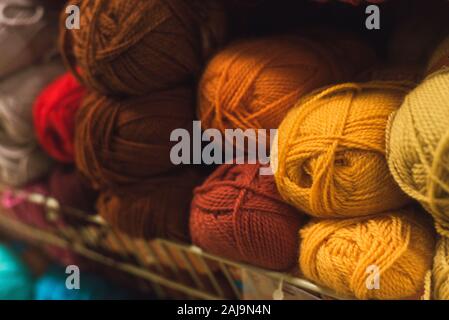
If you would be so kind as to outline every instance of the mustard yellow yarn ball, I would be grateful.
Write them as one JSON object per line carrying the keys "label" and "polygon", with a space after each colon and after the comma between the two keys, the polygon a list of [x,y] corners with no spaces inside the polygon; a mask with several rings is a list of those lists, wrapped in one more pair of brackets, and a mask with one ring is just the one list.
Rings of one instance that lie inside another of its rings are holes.
{"label": "mustard yellow yarn ball", "polygon": [[434,236],[433,231],[424,214],[420,215],[411,208],[398,211],[387,213],[372,217],[364,217],[344,219],[314,220],[300,231],[301,240],[299,264],[305,277],[319,284],[334,290],[338,294],[347,297],[354,297],[360,299],[418,299],[424,291],[424,282],[426,274],[431,268],[434,248]]}
{"label": "mustard yellow yarn ball", "polygon": [[433,216],[436,222],[437,231],[442,235],[449,236],[449,68],[434,73],[428,77],[416,88],[408,94],[400,109],[391,117],[388,129],[387,142],[387,156],[390,169],[396,181],[407,194],[419,201]]}
{"label": "mustard yellow yarn ball", "polygon": [[278,133],[278,143],[274,145],[271,152],[272,164],[278,189],[284,200],[301,210],[316,217],[350,217],[367,215],[400,208],[407,204],[409,200],[396,184],[389,172],[385,156],[385,131],[389,115],[398,109],[409,87],[399,82],[372,82],[361,84],[350,83],[334,86],[312,94],[300,101],[295,108],[291,110],[281,124]]}

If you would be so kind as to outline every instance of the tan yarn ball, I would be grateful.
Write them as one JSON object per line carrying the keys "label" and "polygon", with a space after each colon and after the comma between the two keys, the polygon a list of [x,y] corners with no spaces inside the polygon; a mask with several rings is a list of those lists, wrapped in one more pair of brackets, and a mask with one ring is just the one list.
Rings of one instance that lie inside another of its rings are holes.
{"label": "tan yarn ball", "polygon": [[444,237],[439,240],[437,246],[436,253],[434,258],[434,262],[432,276],[433,298],[439,300],[449,300],[449,238]]}
{"label": "tan yarn ball", "polygon": [[391,117],[388,129],[387,140],[387,156],[390,169],[395,179],[404,192],[420,202],[433,216],[436,222],[437,231],[442,235],[449,236],[449,89],[449,70],[442,70],[430,76],[420,85],[408,95],[400,109]]}

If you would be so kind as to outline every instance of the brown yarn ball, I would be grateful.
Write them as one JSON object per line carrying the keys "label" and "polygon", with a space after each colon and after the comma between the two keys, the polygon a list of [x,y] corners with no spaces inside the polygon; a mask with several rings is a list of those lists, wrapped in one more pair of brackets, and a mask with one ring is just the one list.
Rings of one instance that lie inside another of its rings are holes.
{"label": "brown yarn ball", "polygon": [[189,80],[199,71],[203,62],[214,48],[224,41],[226,33],[226,15],[219,1],[191,0],[100,0],[91,1],[71,0],[67,5],[78,5],[80,12],[80,29],[69,29],[65,26],[67,17],[65,11],[61,17],[60,47],[65,62],[86,86],[106,94],[119,94],[142,95],[155,90],[166,89]]}
{"label": "brown yarn ball", "polygon": [[190,168],[179,173],[159,178],[147,183],[128,188],[122,192],[118,193],[111,191],[107,191],[101,194],[97,202],[97,209],[101,216],[114,228],[130,236],[148,239],[157,238],[155,237],[185,242],[189,242],[189,217],[190,203],[193,196],[193,188],[201,182],[200,176]]}
{"label": "brown yarn ball", "polygon": [[171,147],[177,142],[170,142],[170,135],[174,129],[183,128],[192,129],[193,113],[193,91],[189,88],[179,88],[171,90],[159,92],[147,96],[128,99],[115,99],[106,97],[94,92],[87,95],[77,115],[75,138],[75,156],[77,168],[90,179],[94,187],[98,189],[109,188],[115,189],[126,186],[144,182],[157,176],[177,169],[170,159]]}

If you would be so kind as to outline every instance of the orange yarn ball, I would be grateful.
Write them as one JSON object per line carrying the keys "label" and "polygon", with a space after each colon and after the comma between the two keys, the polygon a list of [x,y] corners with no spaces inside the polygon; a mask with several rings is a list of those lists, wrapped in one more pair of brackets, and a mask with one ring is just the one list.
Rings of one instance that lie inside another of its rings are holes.
{"label": "orange yarn ball", "polygon": [[338,41],[330,41],[323,35],[324,41],[319,42],[298,36],[281,36],[241,41],[234,43],[216,55],[209,63],[202,77],[199,87],[199,95],[198,114],[204,128],[216,128],[222,131],[229,128],[239,128],[244,130],[250,128],[276,129],[289,109],[293,107],[299,98],[310,91],[327,84],[343,81],[354,74],[359,67],[353,53],[366,58],[363,63],[369,63],[374,57],[372,51],[356,40],[350,37],[345,37],[343,48],[338,48]]}

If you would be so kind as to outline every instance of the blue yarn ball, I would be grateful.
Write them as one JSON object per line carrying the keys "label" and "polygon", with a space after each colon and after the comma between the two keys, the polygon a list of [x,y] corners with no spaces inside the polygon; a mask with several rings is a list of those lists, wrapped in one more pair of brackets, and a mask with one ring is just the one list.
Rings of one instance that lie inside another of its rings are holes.
{"label": "blue yarn ball", "polygon": [[127,292],[119,289],[101,278],[81,271],[80,274],[80,289],[68,289],[66,286],[66,280],[70,275],[65,273],[64,269],[54,267],[36,281],[35,292],[35,299],[38,300],[116,300],[130,298]]}
{"label": "blue yarn ball", "polygon": [[0,245],[0,300],[27,300],[32,299],[33,295],[34,282],[30,271],[21,259],[19,255],[14,252],[11,248],[5,245]]}

